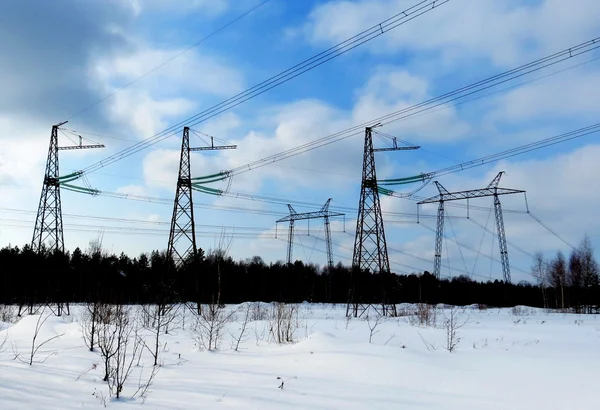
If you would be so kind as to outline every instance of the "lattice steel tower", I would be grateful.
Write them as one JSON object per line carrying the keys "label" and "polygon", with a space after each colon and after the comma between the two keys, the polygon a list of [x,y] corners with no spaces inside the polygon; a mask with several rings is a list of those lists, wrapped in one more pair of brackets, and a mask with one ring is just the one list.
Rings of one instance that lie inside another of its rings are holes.
{"label": "lattice steel tower", "polygon": [[276,223],[285,222],[289,222],[287,256],[287,264],[289,265],[293,263],[293,253],[295,221],[317,219],[323,218],[324,220],[327,260],[328,268],[333,269],[333,258],[331,238],[330,219],[331,217],[342,216],[346,215],[342,213],[334,212],[329,211],[329,206],[332,199],[330,197],[319,211],[300,213],[296,212],[292,205],[288,204],[288,208],[291,214],[276,221]]}
{"label": "lattice steel tower", "polygon": [[59,127],[68,122],[66,121],[52,126],[48,155],[45,173],[34,230],[31,246],[34,252],[39,252],[42,248],[44,244],[48,244],[50,249],[55,251],[64,252],[64,246],[63,225],[61,204],[60,185],[70,181],[75,174],[68,175],[64,177],[60,177],[59,172],[59,158],[58,151],[63,150],[76,150],[81,149],[104,148],[103,144],[82,145],[80,136],[79,145],[60,147],[58,145],[58,135]]}
{"label": "lattice steel tower", "polygon": [[433,203],[438,202],[437,223],[434,260],[434,274],[439,280],[441,272],[441,261],[444,232],[445,210],[444,203],[449,201],[466,200],[494,196],[494,207],[501,262],[503,273],[503,278],[506,283],[511,283],[511,277],[506,236],[501,205],[499,195],[525,194],[525,191],[512,189],[502,188],[498,186],[504,171],[502,171],[484,188],[454,192],[450,192],[443,187],[438,181],[434,182],[439,192],[439,195],[419,201],[418,205]]}
{"label": "lattice steel tower", "polygon": [[210,146],[193,148],[190,148],[189,135],[190,131],[190,127],[184,127],[183,131],[180,161],[178,179],[168,245],[167,254],[178,267],[192,256],[196,257],[197,249],[195,235],[195,228],[192,191],[193,185],[190,168],[190,151],[197,151],[235,149],[236,145],[219,146],[215,146],[212,137]]}
{"label": "lattice steel tower", "polygon": [[[375,152],[406,150],[412,150],[420,148],[416,146],[398,147],[395,138],[393,147],[375,149],[373,146],[372,127],[366,127],[365,134],[362,179],[353,257],[353,268],[384,276],[391,274],[379,195],[376,175]],[[349,305],[353,303],[354,315],[358,316],[359,297],[356,293],[356,287],[351,292]],[[384,315],[386,309],[385,300],[383,301]],[[383,290],[385,294],[385,285]]]}

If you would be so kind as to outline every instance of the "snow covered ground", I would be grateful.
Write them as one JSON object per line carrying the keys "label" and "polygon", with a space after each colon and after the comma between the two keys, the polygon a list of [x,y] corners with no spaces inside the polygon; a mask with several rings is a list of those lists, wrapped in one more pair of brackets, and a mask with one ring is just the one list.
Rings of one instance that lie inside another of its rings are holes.
{"label": "snow covered ground", "polygon": [[[578,409],[600,409],[600,321],[598,316],[565,314],[527,308],[480,310],[474,307],[461,308],[458,312],[456,336],[461,339],[453,353],[446,351],[448,331],[443,325],[451,310],[438,308],[435,326],[418,325],[416,316],[386,318],[377,324],[371,311],[370,319],[345,319],[345,306],[301,304],[293,322],[295,343],[277,344],[269,333],[269,319],[251,321],[237,351],[231,347],[240,332],[245,307],[227,306],[228,310],[239,308],[235,321],[228,323],[218,350],[200,350],[194,332],[194,314],[185,308],[180,311],[178,325],[160,338],[159,369],[144,399],[132,396],[151,374],[153,358],[146,348],[124,386],[120,400],[110,397],[107,384],[102,381],[104,370],[100,353],[86,349],[78,316],[83,308],[73,307],[71,316],[51,317],[44,323],[36,340],[38,344],[58,334],[63,335],[40,347],[30,367],[29,361],[33,335],[39,316],[26,316],[16,323],[0,323],[0,344],[6,339],[0,355],[0,409],[61,409],[104,408],[191,409],[436,409],[476,410],[511,409]],[[400,311],[408,314],[414,307],[400,306]],[[150,332],[143,333],[151,346]],[[279,376],[286,382],[281,389]],[[265,312],[271,308],[262,304]]]}

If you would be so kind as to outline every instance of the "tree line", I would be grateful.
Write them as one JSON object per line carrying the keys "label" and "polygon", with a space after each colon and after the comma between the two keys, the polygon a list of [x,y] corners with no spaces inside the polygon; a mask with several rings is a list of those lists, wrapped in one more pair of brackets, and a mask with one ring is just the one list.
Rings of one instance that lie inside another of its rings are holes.
{"label": "tree line", "polygon": [[589,238],[585,238],[579,247],[573,250],[568,259],[560,251],[552,260],[545,260],[541,252],[535,255],[532,268],[533,284],[525,281],[515,284],[496,280],[484,282],[473,280],[466,276],[438,280],[427,271],[408,275],[374,275],[340,264],[330,269],[298,261],[290,265],[281,262],[266,264],[260,256],[238,261],[233,260],[224,249],[205,253],[201,248],[197,256],[176,268],[164,251],[155,251],[132,258],[125,254],[108,254],[96,240],[84,251],[78,248],[71,252],[61,253],[43,249],[36,253],[27,245],[20,248],[10,246],[0,249],[0,303],[26,305],[45,303],[76,303],[96,301],[136,304],[175,302],[214,303],[241,303],[246,301],[285,302],[347,303],[350,297],[360,303],[398,303],[443,303],[455,305],[479,304],[499,307],[521,305],[588,312],[597,311],[600,304],[600,273]]}

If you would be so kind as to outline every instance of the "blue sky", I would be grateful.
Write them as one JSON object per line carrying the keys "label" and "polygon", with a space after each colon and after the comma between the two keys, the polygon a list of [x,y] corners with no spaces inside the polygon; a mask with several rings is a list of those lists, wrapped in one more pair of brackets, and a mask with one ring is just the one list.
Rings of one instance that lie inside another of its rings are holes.
{"label": "blue sky", "polygon": [[[33,230],[51,125],[114,93],[98,105],[72,118],[67,127],[107,146],[104,150],[60,153],[62,174],[80,169],[195,114],[417,3],[405,0],[338,1],[270,1],[220,33],[125,88],[120,88],[161,64],[260,2],[253,0],[185,1],[134,0],[45,2],[30,0],[0,4],[0,42],[9,45],[0,58],[0,85],[6,90],[0,98],[0,245],[29,243]],[[593,0],[575,0],[566,8],[560,0],[488,2],[473,0],[454,0],[300,77],[193,128],[238,145],[237,151],[192,155],[193,173],[199,176],[243,165],[427,99],[597,37],[600,32],[600,4]],[[475,101],[384,127],[382,131],[423,146],[419,151],[377,154],[379,177],[401,177],[429,171],[596,123],[600,78],[596,51],[507,85],[515,87]],[[598,163],[599,146],[597,134],[494,164],[439,179],[450,191],[484,186],[503,169],[503,186],[527,190],[532,211],[570,243],[577,244],[586,232],[595,244],[600,243]],[[322,204],[332,196],[332,205],[357,208],[363,139],[359,136],[234,177],[230,190]],[[67,248],[84,247],[105,227],[104,244],[108,251],[136,253],[166,248],[171,205],[62,193]],[[206,250],[217,246],[222,229],[233,238],[231,252],[236,259],[260,254],[267,262],[285,258],[285,225],[279,225],[279,239],[246,237],[275,228],[275,220],[286,212],[286,206],[195,194],[196,203],[258,209],[271,215],[206,209],[195,212],[199,227],[198,245]],[[87,176],[94,188],[172,199],[174,195],[180,139],[174,137]],[[457,219],[445,229],[449,236],[443,274],[452,276],[467,271],[477,278],[501,278],[500,264],[452,243],[453,238],[497,260],[497,243],[467,219]],[[410,217],[388,216],[386,226],[393,271],[431,270],[434,234]],[[526,215],[506,214],[507,237],[518,247],[509,251],[515,280],[529,280],[530,253],[540,250],[549,256],[568,247]],[[299,237],[294,255],[303,260],[324,264],[322,227],[314,220],[309,237]],[[334,223],[334,251],[340,261],[350,264],[356,213],[347,211],[345,233],[341,222]],[[381,201],[385,212],[416,212],[414,201],[386,197]],[[523,198],[505,198],[505,208],[524,210]],[[484,225],[489,213],[473,211],[472,218]],[[135,226],[158,230],[152,234],[133,234]],[[127,223],[98,217],[142,220],[146,223]],[[421,192],[425,196],[437,194],[431,185]],[[464,215],[464,210],[452,208],[450,215]],[[549,77],[517,86],[548,73]],[[311,209],[295,206],[300,213]]]}

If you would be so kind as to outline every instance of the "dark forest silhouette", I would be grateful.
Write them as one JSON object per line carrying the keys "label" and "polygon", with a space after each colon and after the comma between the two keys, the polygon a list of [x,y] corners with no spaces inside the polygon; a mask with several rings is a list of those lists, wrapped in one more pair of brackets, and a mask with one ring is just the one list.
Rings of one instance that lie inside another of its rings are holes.
{"label": "dark forest silhouette", "polygon": [[593,258],[590,242],[586,238],[567,260],[560,252],[553,261],[545,261],[538,253],[532,267],[532,277],[538,277],[537,283],[521,282],[517,284],[508,284],[498,280],[478,283],[466,276],[438,280],[428,272],[408,275],[393,275],[385,279],[385,287],[381,277],[338,264],[332,269],[321,269],[317,266],[298,261],[289,266],[281,262],[266,264],[259,256],[236,262],[224,252],[199,250],[197,258],[176,269],[163,252],[155,251],[132,258],[123,253],[119,256],[107,254],[98,244],[92,243],[86,253],[78,248],[71,253],[59,253],[46,250],[36,253],[29,247],[5,247],[0,250],[0,303],[27,305],[46,303],[103,301],[110,303],[155,303],[159,302],[236,303],[255,301],[346,303],[353,285],[358,301],[366,303],[381,303],[384,289],[387,303],[443,303],[457,305],[479,304],[500,307],[520,305],[568,309],[579,312],[597,311],[600,300],[600,291],[598,265]]}

